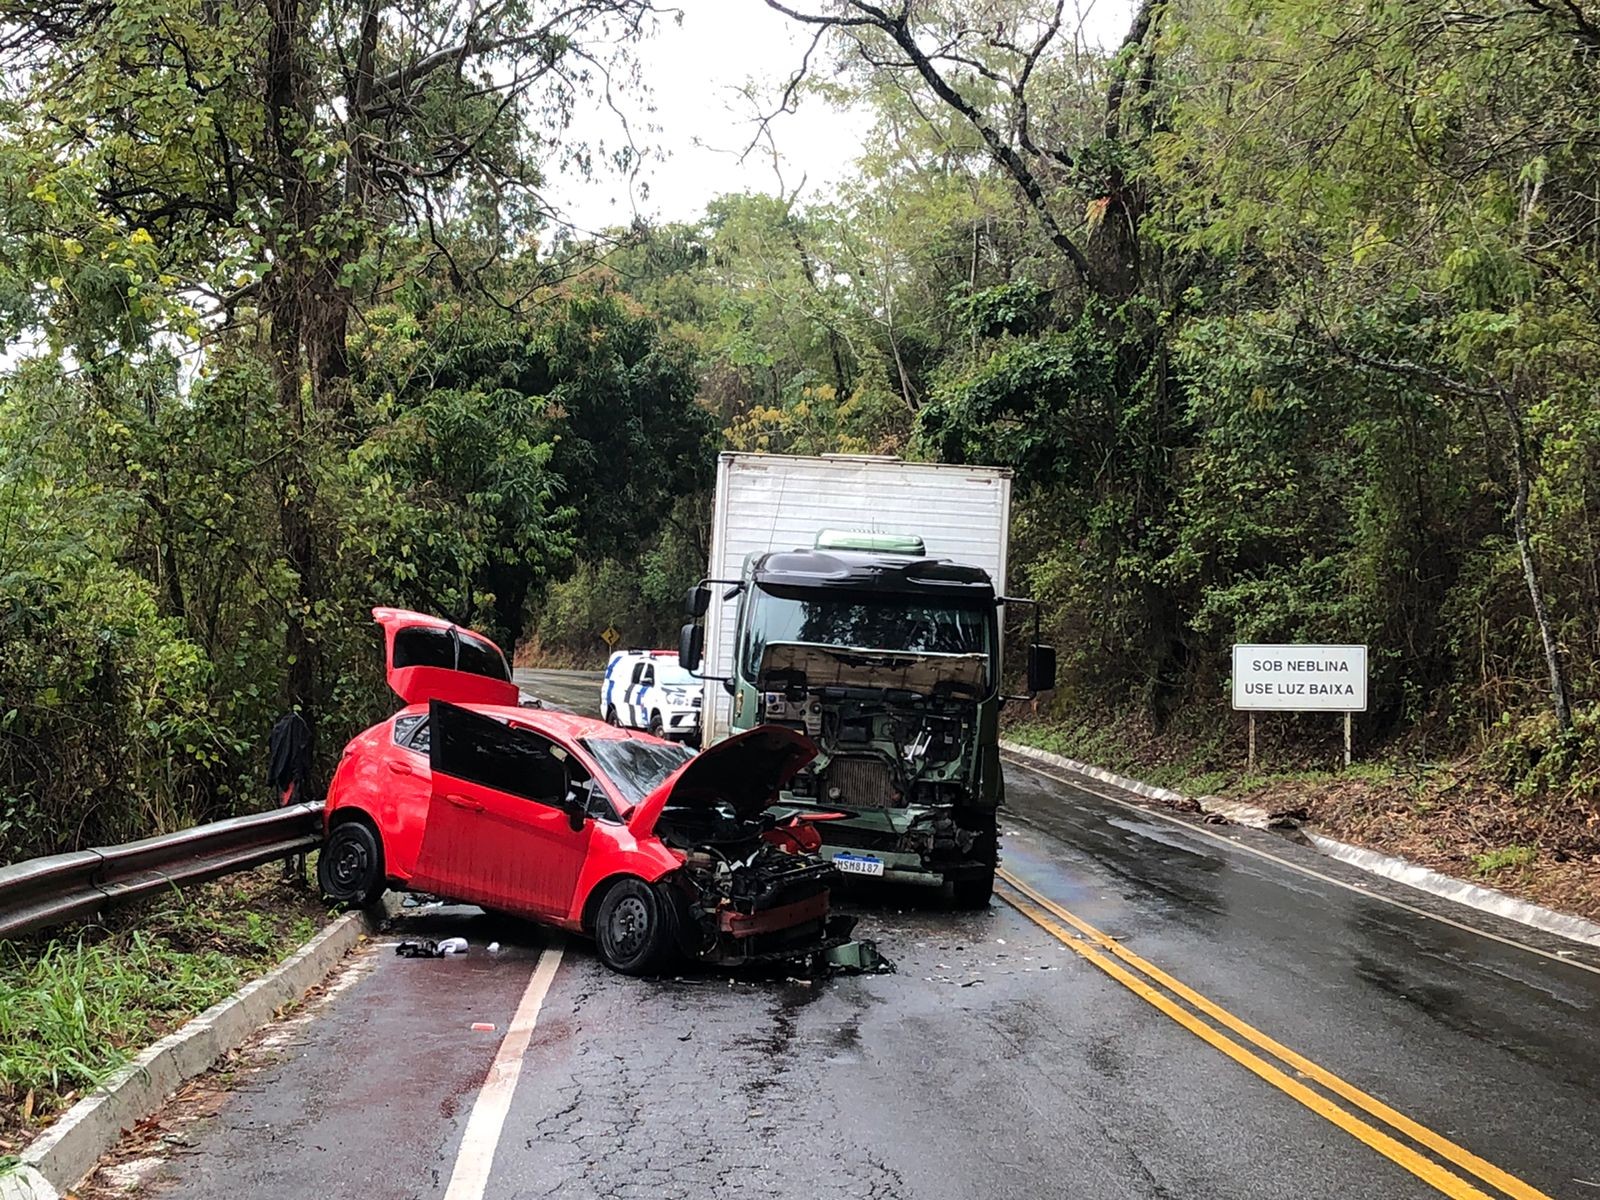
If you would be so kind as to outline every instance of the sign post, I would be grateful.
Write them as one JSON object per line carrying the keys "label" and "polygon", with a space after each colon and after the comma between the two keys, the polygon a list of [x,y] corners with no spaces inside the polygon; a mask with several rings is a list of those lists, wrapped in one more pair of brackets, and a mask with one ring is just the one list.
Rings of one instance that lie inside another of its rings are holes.
{"label": "sign post", "polygon": [[1254,771],[1256,742],[1255,713],[1259,711],[1338,711],[1344,715],[1344,765],[1351,765],[1351,714],[1367,710],[1367,647],[1363,645],[1338,645],[1234,644],[1233,653],[1232,708],[1249,713],[1247,770]]}

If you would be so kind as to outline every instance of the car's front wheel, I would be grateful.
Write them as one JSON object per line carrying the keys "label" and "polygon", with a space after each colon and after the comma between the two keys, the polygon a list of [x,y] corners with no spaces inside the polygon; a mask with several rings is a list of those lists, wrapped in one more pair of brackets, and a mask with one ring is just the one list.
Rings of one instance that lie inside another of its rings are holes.
{"label": "car's front wheel", "polygon": [[319,886],[324,896],[335,902],[360,906],[374,903],[386,888],[382,847],[376,832],[362,820],[349,820],[337,826],[330,832],[318,857],[317,873]]}
{"label": "car's front wheel", "polygon": [[651,713],[649,724],[649,731],[653,736],[660,737],[664,736],[664,725],[662,717],[659,711]]}
{"label": "car's front wheel", "polygon": [[613,726],[618,726],[620,723],[618,719],[617,711],[614,706],[608,706],[605,713],[605,719],[607,723]]}
{"label": "car's front wheel", "polygon": [[960,910],[979,910],[988,907],[994,889],[995,877],[995,868],[991,865],[981,872],[951,880],[951,899],[954,907]]}
{"label": "car's front wheel", "polygon": [[638,879],[622,879],[608,891],[601,903],[596,916],[594,935],[599,956],[608,967],[623,974],[638,975],[657,973],[666,968],[676,952],[676,915],[671,901],[660,888]]}

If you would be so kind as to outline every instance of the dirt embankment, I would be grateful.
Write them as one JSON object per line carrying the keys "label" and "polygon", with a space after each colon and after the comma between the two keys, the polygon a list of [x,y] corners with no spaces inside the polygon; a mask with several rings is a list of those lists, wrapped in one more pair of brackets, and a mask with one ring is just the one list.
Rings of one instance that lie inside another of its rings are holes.
{"label": "dirt embankment", "polygon": [[1400,768],[1383,778],[1330,776],[1279,780],[1229,792],[1230,796],[1277,811],[1303,813],[1309,824],[1331,837],[1411,860],[1454,877],[1488,885],[1556,909],[1600,920],[1600,832],[1581,806],[1555,798],[1529,799],[1483,779],[1469,760],[1422,769]]}

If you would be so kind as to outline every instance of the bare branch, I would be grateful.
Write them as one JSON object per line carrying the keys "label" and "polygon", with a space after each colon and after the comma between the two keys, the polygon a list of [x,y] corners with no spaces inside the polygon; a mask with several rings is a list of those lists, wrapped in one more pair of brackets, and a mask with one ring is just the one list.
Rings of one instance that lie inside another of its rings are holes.
{"label": "bare branch", "polygon": [[1136,56],[1136,50],[1142,47],[1154,21],[1164,7],[1166,0],[1142,0],[1133,21],[1115,59],[1116,65],[1108,88],[1105,125],[1105,137],[1116,140],[1120,131],[1121,106],[1128,80],[1131,62]]}

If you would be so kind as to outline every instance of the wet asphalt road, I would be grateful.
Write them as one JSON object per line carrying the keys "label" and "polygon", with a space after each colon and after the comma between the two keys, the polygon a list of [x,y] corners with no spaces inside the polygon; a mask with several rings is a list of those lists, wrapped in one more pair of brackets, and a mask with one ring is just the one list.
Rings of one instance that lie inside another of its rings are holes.
{"label": "wet asphalt road", "polygon": [[[493,1197],[1071,1197],[1078,1198],[1425,1197],[1446,1194],[1227,1057],[1009,906],[949,914],[911,894],[854,893],[845,900],[900,968],[892,975],[802,981],[701,975],[651,982],[610,976],[583,943],[569,940],[522,1064],[484,1194]],[[1187,823],[1014,766],[1008,770],[1005,865],[1018,879],[1312,1061],[1552,1198],[1600,1195],[1600,974],[1597,956],[1363,875],[1268,833]],[[458,908],[408,912],[393,935],[463,933],[475,948],[465,960],[400,960],[382,943],[356,959],[336,992],[256,1057],[221,1105],[186,1129],[184,1146],[147,1180],[147,1190],[166,1197],[442,1197],[455,1167],[468,1112],[549,933]],[[592,706],[596,683],[539,673],[523,686],[571,708]],[[1473,1180],[1486,1196],[1536,1194],[1492,1187]]]}
{"label": "wet asphalt road", "polygon": [[539,698],[552,708],[594,716],[600,715],[598,709],[601,672],[537,670],[519,667],[514,672],[515,681],[525,691]]}

